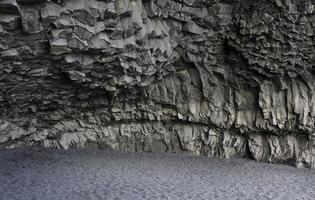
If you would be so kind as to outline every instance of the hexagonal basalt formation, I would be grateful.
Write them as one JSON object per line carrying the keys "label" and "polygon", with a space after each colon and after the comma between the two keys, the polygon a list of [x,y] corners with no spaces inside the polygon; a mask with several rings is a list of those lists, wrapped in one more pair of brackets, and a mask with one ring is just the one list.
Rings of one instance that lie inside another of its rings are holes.
{"label": "hexagonal basalt formation", "polygon": [[228,158],[249,156],[257,160],[278,163],[288,163],[308,167],[315,167],[315,83],[314,58],[315,3],[310,0],[236,0],[232,1],[178,0],[163,1],[159,0],[53,0],[2,0],[0,6],[0,147],[42,146],[63,148],[78,147],[92,147],[136,151],[187,152],[194,154]]}

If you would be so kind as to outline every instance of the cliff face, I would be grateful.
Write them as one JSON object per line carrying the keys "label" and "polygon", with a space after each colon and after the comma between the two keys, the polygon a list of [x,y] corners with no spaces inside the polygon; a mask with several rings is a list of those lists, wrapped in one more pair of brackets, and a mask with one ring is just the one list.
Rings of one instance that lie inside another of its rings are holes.
{"label": "cliff face", "polygon": [[84,147],[139,151],[185,152],[212,157],[251,157],[260,161],[295,164],[300,167],[315,167],[315,86],[314,53],[315,2],[311,0],[170,0],[60,0],[0,0],[0,147],[42,146],[63,148]]}

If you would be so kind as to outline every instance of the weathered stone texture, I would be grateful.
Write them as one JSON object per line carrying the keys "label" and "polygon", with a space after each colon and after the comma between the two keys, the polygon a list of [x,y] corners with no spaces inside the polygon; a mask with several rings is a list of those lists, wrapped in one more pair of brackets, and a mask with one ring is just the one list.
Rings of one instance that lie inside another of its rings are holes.
{"label": "weathered stone texture", "polygon": [[315,53],[314,49],[315,5],[314,0],[235,0],[231,1],[181,0],[162,1],[158,0],[51,0],[0,0],[0,147],[14,147],[39,145],[62,148],[81,147],[93,147],[134,151],[188,152],[213,157],[250,157],[261,161],[295,164],[299,167],[315,167]]}

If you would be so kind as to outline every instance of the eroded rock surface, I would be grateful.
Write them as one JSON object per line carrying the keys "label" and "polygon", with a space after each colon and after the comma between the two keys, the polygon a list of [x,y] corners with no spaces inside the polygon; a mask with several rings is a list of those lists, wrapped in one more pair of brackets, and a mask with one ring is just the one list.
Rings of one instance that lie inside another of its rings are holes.
{"label": "eroded rock surface", "polygon": [[299,167],[315,167],[315,85],[314,56],[315,4],[314,0],[234,0],[230,1],[182,0],[51,0],[0,0],[0,147],[37,146],[65,148],[78,147],[93,147],[137,151],[184,152],[213,157],[242,157],[249,156],[260,161],[294,164]]}

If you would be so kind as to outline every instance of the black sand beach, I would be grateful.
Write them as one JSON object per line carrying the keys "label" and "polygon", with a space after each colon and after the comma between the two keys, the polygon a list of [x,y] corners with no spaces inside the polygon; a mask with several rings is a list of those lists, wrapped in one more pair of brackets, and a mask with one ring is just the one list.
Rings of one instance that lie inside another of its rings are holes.
{"label": "black sand beach", "polygon": [[315,171],[308,169],[298,169],[290,166],[261,163],[244,159],[234,159],[230,160],[212,159],[204,157],[196,157],[185,155],[149,153],[135,153],[115,152],[96,150],[67,150],[69,151],[50,149],[18,149],[14,150],[0,150],[0,200],[52,200],[73,199],[77,200],[116,199],[215,199],[237,200],[244,199],[267,200],[290,200],[315,199]]}

